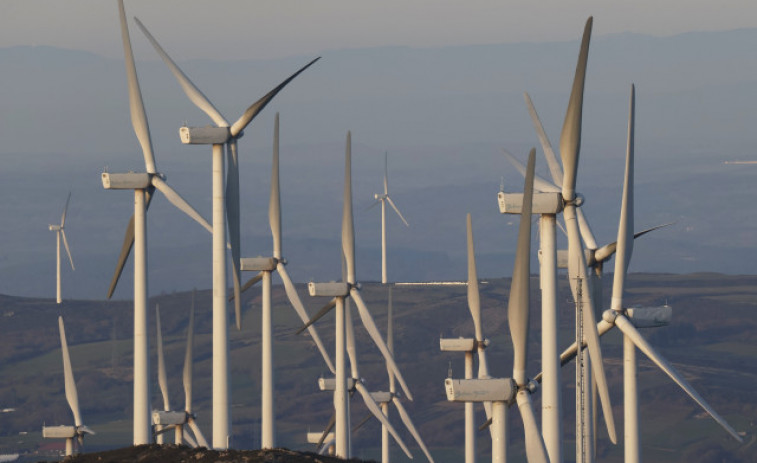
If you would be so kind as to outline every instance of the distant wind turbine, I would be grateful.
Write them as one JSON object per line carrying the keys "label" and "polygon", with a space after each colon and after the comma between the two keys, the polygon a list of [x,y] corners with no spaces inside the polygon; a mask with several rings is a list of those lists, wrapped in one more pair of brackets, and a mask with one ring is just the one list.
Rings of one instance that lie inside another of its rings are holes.
{"label": "distant wind turbine", "polygon": [[384,175],[383,182],[384,190],[383,194],[374,194],[375,201],[371,207],[371,208],[380,203],[381,205],[381,222],[382,266],[382,284],[387,284],[387,246],[386,223],[386,204],[387,201],[405,225],[406,226],[410,226],[409,225],[389,195],[388,188],[388,173],[387,160],[388,154],[385,152]]}
{"label": "distant wind turbine", "polygon": [[71,195],[70,191],[61,217],[61,221],[59,225],[49,225],[49,230],[56,232],[56,301],[59,305],[62,301],[61,282],[61,238],[62,238],[65,248],[72,270],[75,270],[75,268],[70,250],[65,233],[65,223],[67,211]]}

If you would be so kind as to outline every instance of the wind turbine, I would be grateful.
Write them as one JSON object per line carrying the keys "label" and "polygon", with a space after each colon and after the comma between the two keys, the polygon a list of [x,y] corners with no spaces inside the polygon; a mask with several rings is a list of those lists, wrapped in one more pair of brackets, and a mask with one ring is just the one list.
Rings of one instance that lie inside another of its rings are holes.
{"label": "wind turbine", "polygon": [[387,254],[386,225],[386,204],[387,201],[405,225],[406,226],[410,226],[388,194],[388,173],[387,160],[388,154],[385,152],[384,181],[383,180],[384,190],[383,194],[374,194],[374,198],[376,201],[370,208],[380,203],[381,205],[381,210],[382,264],[382,284],[387,284]]}
{"label": "wind turbine", "polygon": [[74,426],[43,426],[42,433],[44,438],[62,438],[66,439],[66,456],[70,456],[73,454],[74,442],[74,438],[77,439],[79,447],[83,446],[84,434],[96,434],[82,423],[78,399],[78,395],[71,364],[66,338],[63,318],[59,315],[58,320],[61,343],[63,366],[65,383],[65,392],[68,403],[72,411],[74,419]]}
{"label": "wind turbine", "polygon": [[[190,100],[213,120],[217,127],[180,127],[180,137],[183,144],[212,144],[213,252],[213,432],[212,446],[217,449],[228,448],[231,435],[228,335],[226,296],[226,220],[228,220],[232,255],[232,270],[237,328],[240,329],[241,317],[239,271],[239,198],[237,153],[236,142],[243,134],[244,129],[286,85],[320,58],[316,58],[289,77],[249,107],[237,121],[230,125],[227,121],[166,53],[145,27],[135,18],[138,25],[179,82],[183,90]],[[228,174],[224,193],[224,145],[228,146]]]}
{"label": "wind turbine", "polygon": [[[242,293],[262,279],[262,292],[261,349],[262,353],[261,396],[261,448],[275,448],[274,378],[273,365],[271,294],[271,275],[275,270],[282,279],[288,299],[303,323],[307,323],[309,318],[294,285],[285,268],[287,262],[282,256],[281,205],[279,179],[279,113],[275,118],[269,214],[269,221],[273,239],[273,257],[244,258],[240,260],[240,270],[245,271],[258,271],[257,275],[251,279],[241,288]],[[335,369],[315,327],[311,325],[307,329],[332,374],[335,373]]]}
{"label": "wind turbine", "polygon": [[[163,400],[163,410],[153,410],[153,422],[156,427],[156,440],[158,444],[162,444],[162,434],[171,429],[175,429],[175,442],[178,446],[185,441],[194,447],[209,447],[206,440],[195,420],[195,416],[192,407],[193,346],[194,318],[194,310],[195,296],[193,292],[189,315],[189,321],[187,329],[187,340],[182,378],[185,396],[185,409],[177,412],[171,409],[168,393],[167,375],[165,365],[159,309],[156,305],[157,341],[158,365],[158,380]],[[188,434],[185,425],[191,429],[195,439]]]}
{"label": "wind turbine", "polygon": [[[377,327],[367,307],[361,297],[356,277],[354,239],[354,226],[352,204],[351,168],[351,133],[348,131],[346,143],[344,201],[342,224],[342,253],[345,260],[346,276],[342,282],[320,283],[308,283],[310,296],[325,296],[334,298],[301,329],[302,331],[333,308],[336,308],[336,335],[336,364],[335,397],[335,422],[336,456],[347,457],[349,453],[348,446],[349,438],[347,408],[347,377],[344,350],[350,347],[346,342],[346,321],[345,298],[350,297],[355,301],[361,321],[369,335],[379,349],[395,375],[408,399],[412,400],[412,395]],[[362,393],[364,388],[361,383],[358,390]]]}
{"label": "wind turbine", "polygon": [[146,169],[145,173],[128,173],[120,174],[104,172],[101,177],[104,189],[134,189],[134,213],[127,227],[120,255],[107,297],[111,297],[133,246],[134,250],[134,400],[133,441],[135,445],[150,443],[150,417],[148,371],[147,304],[147,260],[146,237],[146,212],[154,193],[155,189],[159,189],[170,202],[210,231],[212,227],[182,197],[165,182],[165,177],[157,171],[148,124],[135,67],[123,2],[118,0],[119,14],[127,75],[132,125],[142,148]]}
{"label": "wind turbine", "polygon": [[[388,420],[389,416],[389,409],[390,403],[394,405],[403,423],[416,441],[430,463],[434,462],[433,458],[403,405],[396,391],[396,386],[392,370],[388,364],[386,364],[389,382],[389,391],[385,392],[381,391],[372,393],[372,397],[376,403],[380,405],[383,414]],[[390,352],[394,355],[393,319],[392,294],[392,287],[388,286],[388,293],[387,318],[387,346]],[[382,463],[390,463],[390,429],[382,422]]]}
{"label": "wind turbine", "polygon": [[514,268],[508,303],[508,318],[513,346],[513,378],[495,379],[455,380],[448,378],[445,382],[448,400],[463,401],[471,400],[492,402],[492,462],[497,463],[506,461],[506,413],[510,404],[517,403],[524,427],[526,453],[529,463],[549,462],[546,449],[535,419],[531,397],[536,390],[536,383],[528,379],[525,373],[527,354],[529,323],[530,263],[530,242],[535,152],[533,148],[529,154]]}
{"label": "wind turbine", "polygon": [[62,214],[60,225],[49,225],[49,230],[56,232],[56,301],[59,305],[62,301],[61,290],[61,239],[62,237],[72,270],[76,270],[75,269],[64,229],[67,210],[71,195],[70,191]]}
{"label": "wind turbine", "polygon": [[[484,337],[481,320],[480,297],[476,267],[471,215],[467,214],[466,222],[467,234],[468,273],[467,291],[468,305],[474,324],[475,338],[440,338],[440,347],[442,351],[461,351],[465,353],[465,379],[473,379],[473,356],[477,351],[479,359],[478,379],[484,379],[489,378],[488,365],[486,359],[485,349],[489,346],[489,340]],[[474,410],[474,402],[468,400],[465,404],[465,463],[472,463],[476,462],[476,428]],[[491,402],[483,402],[487,416],[487,420],[491,418]]]}

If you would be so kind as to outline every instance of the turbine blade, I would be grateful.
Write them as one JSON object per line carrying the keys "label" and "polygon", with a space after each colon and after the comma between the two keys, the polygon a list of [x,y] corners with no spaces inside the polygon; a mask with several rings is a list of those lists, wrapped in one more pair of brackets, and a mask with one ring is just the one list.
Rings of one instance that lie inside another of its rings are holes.
{"label": "turbine blade", "polygon": [[390,205],[394,210],[405,225],[409,227],[409,224],[403,216],[391,198],[390,198],[387,194],[386,199]]}
{"label": "turbine blade", "polygon": [[212,234],[212,226],[177,192],[162,179],[157,175],[151,177],[151,182],[154,187],[163,193],[163,194],[169,201],[172,204],[191,218]]}
{"label": "turbine blade", "polygon": [[384,184],[384,195],[388,195],[388,154],[389,153],[385,152],[384,179],[383,186]]}
{"label": "turbine blade", "polygon": [[66,203],[65,204],[61,219],[60,228],[63,229],[65,225],[66,216],[67,214],[67,210],[71,196],[71,192],[69,192]]}
{"label": "turbine blade", "polygon": [[563,177],[563,173],[562,168],[555,154],[538,115],[529,95],[526,91],[524,94],[525,101],[535,129],[540,142],[542,146],[554,185],[559,187],[562,185]]}
{"label": "turbine blade", "polygon": [[530,393],[526,390],[520,390],[516,396],[517,403],[524,427],[526,452],[528,463],[549,463],[549,459],[546,450],[544,442],[536,422]]}
{"label": "turbine blade", "polygon": [[354,237],[354,224],[352,206],[351,171],[351,132],[348,131],[346,141],[345,168],[344,190],[343,197],[342,237],[342,247],[344,259],[346,266],[346,282],[352,284],[356,283],[355,260]]}
{"label": "turbine blade", "polygon": [[597,243],[590,226],[581,208],[576,209],[578,223],[581,236],[584,241],[586,248],[590,250],[596,250],[598,247]]}
{"label": "turbine blade", "polygon": [[635,90],[632,84],[631,91],[628,128],[628,138],[625,174],[617,239],[617,252],[615,260],[615,266],[611,304],[611,309],[617,311],[622,310],[623,295],[625,279],[633,250],[634,239],[633,235],[634,213],[633,201],[634,171],[634,125],[635,103]]}
{"label": "turbine blade", "polygon": [[321,447],[323,444],[328,435],[331,431],[335,425],[336,418],[336,414],[337,413],[333,412],[329,421],[326,427],[325,427],[320,439],[319,440],[316,444],[316,448]]}
{"label": "turbine blade", "polygon": [[232,137],[236,137],[267,105],[279,92],[295,78],[313,64],[321,58],[319,57],[311,61],[281,83],[249,107],[244,113],[231,127],[230,132]]}
{"label": "turbine blade", "polygon": [[193,351],[195,299],[195,291],[193,291],[186,337],[187,337],[185,353],[185,357],[182,378],[185,397],[185,410],[188,414],[192,412],[192,392],[193,364]]}
{"label": "turbine blade", "polygon": [[345,343],[347,355],[350,363],[350,368],[351,376],[355,381],[359,381],[360,376],[359,372],[355,342],[354,325],[352,320],[351,305],[348,298],[345,298],[344,303],[344,314],[345,336]]}
{"label": "turbine blade", "polygon": [[202,432],[196,422],[194,418],[190,416],[188,419],[187,423],[191,429],[200,447],[210,448],[210,447]]}
{"label": "turbine blade", "polygon": [[[534,189],[541,192],[561,192],[560,188],[549,181],[542,178],[537,175],[534,175]],[[518,172],[525,178],[526,174],[526,167],[511,154],[507,150],[502,149],[503,154]]]}
{"label": "turbine blade", "polygon": [[70,250],[69,245],[67,241],[64,229],[61,228],[60,231],[64,245],[67,254],[73,271],[75,268]]}
{"label": "turbine blade", "polygon": [[561,135],[559,146],[564,172],[562,187],[563,196],[566,201],[572,201],[575,197],[576,174],[580,150],[583,100],[584,87],[588,54],[593,18],[589,17],[586,23],[577,64],[573,85]]}
{"label": "turbine blade", "polygon": [[354,287],[350,289],[350,295],[356,303],[361,320],[369,335],[381,352],[385,359],[390,365],[396,376],[396,378],[399,382],[404,393],[409,400],[413,400],[413,397],[402,375],[377,328],[373,319],[358,290]]}
{"label": "turbine blade", "polygon": [[513,378],[518,386],[524,386],[527,382],[525,369],[527,357],[529,317],[530,269],[531,220],[533,189],[533,179],[535,167],[535,149],[532,148],[529,154],[524,191],[515,261],[508,303],[508,318],[513,346]]}
{"label": "turbine blade", "polygon": [[[608,244],[597,249],[595,253],[595,260],[598,262],[605,262],[616,253],[617,242],[613,242]],[[669,222],[669,223],[658,225],[641,231],[634,234],[633,238],[636,239],[652,231],[666,227],[675,224],[675,222]]]}
{"label": "turbine blade", "polygon": [[270,198],[269,205],[269,221],[272,234],[273,244],[273,257],[281,261],[282,250],[281,213],[279,161],[279,113],[276,113],[274,129],[273,152],[271,180]]}
{"label": "turbine blade", "polygon": [[134,130],[142,149],[145,163],[146,172],[151,173],[157,173],[148,124],[143,102],[132,51],[123,0],[119,0],[118,5],[121,31],[124,53],[128,84],[131,119]]}
{"label": "turbine blade", "polygon": [[307,329],[317,321],[325,315],[336,306],[336,297],[330,301],[317,312],[311,319],[306,322],[304,326],[299,329],[296,333],[298,335]]}
{"label": "turbine blade", "polygon": [[167,378],[164,355],[161,321],[159,305],[156,303],[156,323],[157,345],[158,378],[158,382],[163,400],[163,410],[171,410],[168,391]]}
{"label": "turbine blade", "polygon": [[372,413],[367,413],[364,417],[358,424],[352,427],[351,431],[354,433],[358,430],[365,424],[373,417]]}
{"label": "turbine blade", "polygon": [[78,395],[75,382],[71,364],[69,351],[66,338],[64,324],[62,316],[59,316],[58,318],[61,343],[64,378],[65,392],[68,403],[73,413],[75,425],[77,428],[82,425],[78,399]]}
{"label": "turbine blade", "polygon": [[367,211],[372,209],[376,206],[380,204],[383,201],[381,200],[375,200],[370,206],[365,209]]}
{"label": "turbine blade", "polygon": [[[124,268],[134,242],[134,213],[132,215],[126,229],[121,251],[117,262],[115,271],[110,284],[107,295],[107,299],[111,299]],[[150,186],[145,191],[146,198],[145,201],[145,208],[148,209],[154,193],[154,187]]]}
{"label": "turbine blade", "polygon": [[182,438],[186,441],[189,446],[193,448],[197,448],[198,446],[197,442],[196,441],[191,435],[191,433],[189,429],[183,429]]}
{"label": "turbine blade", "polygon": [[228,226],[229,241],[231,246],[232,270],[231,274],[233,286],[234,306],[236,326],[238,330],[241,330],[240,265],[241,248],[240,229],[240,203],[239,180],[239,172],[237,146],[236,140],[230,140],[227,146],[227,165],[226,192],[225,196],[226,204],[226,215]]}
{"label": "turbine blade", "polygon": [[698,404],[717,422],[730,434],[738,441],[742,443],[742,439],[736,431],[718,414],[709,405],[679,373],[660,355],[655,351],[627,318],[622,314],[618,314],[614,324],[622,331],[624,335],[628,336],[637,347],[675,382]]}
{"label": "turbine blade", "polygon": [[433,458],[414,425],[409,415],[400,401],[395,395],[392,399],[392,401],[397,409],[400,417],[405,426],[416,441],[430,463],[434,462]]}
{"label": "turbine blade", "polygon": [[[264,271],[260,271],[252,278],[245,283],[240,289],[240,294],[246,291],[257,283],[262,280],[263,275]],[[235,299],[235,295],[233,294],[229,297],[229,301]]]}
{"label": "turbine blade", "polygon": [[484,340],[483,332],[481,322],[481,318],[480,297],[475,257],[475,252],[473,239],[472,220],[469,212],[466,217],[467,239],[468,275],[467,290],[467,296],[469,309],[473,320],[476,341],[480,343]]}
{"label": "turbine blade", "polygon": [[135,21],[156,51],[163,60],[179,83],[184,92],[193,104],[208,115],[213,122],[219,127],[226,127],[230,125],[226,120],[207,98],[191,81],[163,49],[152,35],[142,23],[135,17]]}
{"label": "turbine blade", "polygon": [[408,458],[412,459],[412,455],[407,447],[394,428],[380,409],[365,387],[360,381],[356,381],[355,387],[360,394],[367,408],[387,429],[397,443],[402,449]]}

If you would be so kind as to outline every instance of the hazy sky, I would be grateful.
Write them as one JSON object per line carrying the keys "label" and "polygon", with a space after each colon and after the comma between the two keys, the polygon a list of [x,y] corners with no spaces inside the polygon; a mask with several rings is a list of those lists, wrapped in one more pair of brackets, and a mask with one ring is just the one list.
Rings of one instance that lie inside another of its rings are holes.
{"label": "hazy sky", "polygon": [[[591,14],[595,17],[594,34],[600,35],[630,31],[655,35],[669,35],[690,31],[731,29],[757,26],[757,3],[752,0],[641,0],[621,2],[602,0],[565,1],[561,0],[455,0],[387,0],[370,2],[359,0],[210,0],[133,0],[126,2],[127,15],[139,17],[172,52],[175,59],[206,58],[267,58],[316,53],[323,50],[388,45],[429,46],[532,41],[578,40],[583,21]],[[0,47],[19,45],[48,45],[87,50],[113,57],[120,57],[120,36],[113,31],[117,26],[115,0],[0,0]],[[138,54],[155,60],[153,53],[139,53],[147,44],[142,39],[134,41]]]}

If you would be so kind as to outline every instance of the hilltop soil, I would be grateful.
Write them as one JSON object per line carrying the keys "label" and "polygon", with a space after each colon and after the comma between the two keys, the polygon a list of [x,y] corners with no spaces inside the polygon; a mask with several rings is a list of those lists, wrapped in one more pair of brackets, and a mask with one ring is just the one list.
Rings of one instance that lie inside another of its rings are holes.
{"label": "hilltop soil", "polygon": [[288,463],[335,463],[347,461],[357,463],[364,461],[355,459],[345,460],[334,457],[320,455],[309,452],[299,452],[285,449],[245,450],[233,450],[219,451],[202,448],[196,449],[185,446],[152,444],[118,449],[96,453],[82,454],[63,460],[72,463],[124,463],[128,462],[151,463],[164,463],[168,462],[177,463],[214,463],[218,462],[229,463],[261,463],[265,462]]}

